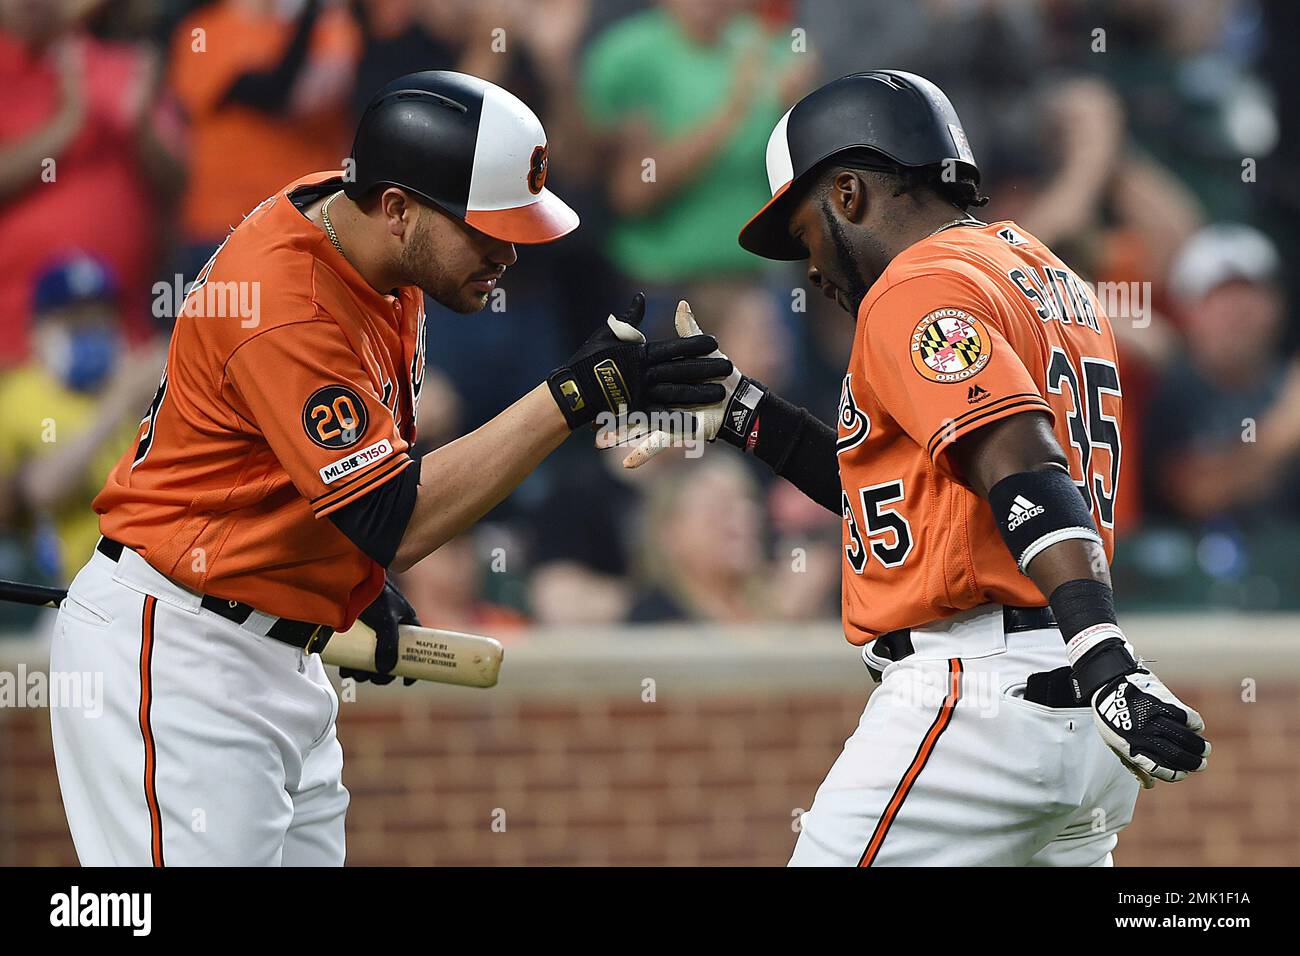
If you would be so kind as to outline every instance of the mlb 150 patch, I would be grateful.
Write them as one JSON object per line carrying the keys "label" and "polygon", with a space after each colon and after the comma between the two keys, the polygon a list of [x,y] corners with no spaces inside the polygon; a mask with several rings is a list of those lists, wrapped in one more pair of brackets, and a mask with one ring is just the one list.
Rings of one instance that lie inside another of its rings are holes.
{"label": "mlb 150 patch", "polygon": [[367,467],[391,455],[394,450],[392,442],[386,438],[381,440],[365,448],[350,454],[346,457],[330,463],[319,470],[321,481],[327,485]]}
{"label": "mlb 150 patch", "polygon": [[930,312],[918,322],[912,334],[910,346],[913,365],[922,376],[934,382],[946,383],[963,381],[980,372],[987,364],[991,355],[991,340],[986,328],[982,322],[967,312],[954,308],[944,308]]}
{"label": "mlb 150 patch", "polygon": [[314,392],[304,405],[302,416],[303,426],[309,438],[319,446],[327,448],[346,448],[357,443],[366,432],[368,417],[365,402],[352,387],[336,384],[323,387]]}

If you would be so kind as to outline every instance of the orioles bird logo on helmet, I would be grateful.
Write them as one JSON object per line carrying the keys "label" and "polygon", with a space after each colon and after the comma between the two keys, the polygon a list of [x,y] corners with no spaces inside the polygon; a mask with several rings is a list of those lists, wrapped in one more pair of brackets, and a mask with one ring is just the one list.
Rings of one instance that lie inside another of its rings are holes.
{"label": "orioles bird logo on helmet", "polygon": [[530,192],[535,195],[540,193],[545,183],[548,165],[548,150],[546,145],[539,145],[533,150],[530,160],[530,166],[527,181]]}

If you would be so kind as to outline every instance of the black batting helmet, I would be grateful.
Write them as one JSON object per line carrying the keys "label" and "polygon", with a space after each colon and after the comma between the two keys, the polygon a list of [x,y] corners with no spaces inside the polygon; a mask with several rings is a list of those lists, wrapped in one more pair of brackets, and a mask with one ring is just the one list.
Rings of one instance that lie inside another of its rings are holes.
{"label": "black batting helmet", "polygon": [[795,260],[807,258],[807,250],[788,235],[789,219],[814,169],[828,159],[852,150],[870,150],[879,156],[882,168],[920,168],[952,162],[977,184],[979,171],[960,120],[945,94],[934,83],[914,74],[889,69],[851,74],[819,88],[796,103],[778,122],[767,145],[766,162],[772,198],[741,230],[738,241],[746,250],[770,259]]}
{"label": "black batting helmet", "polygon": [[494,238],[514,243],[539,243],[561,238],[579,225],[577,213],[545,187],[548,165],[547,139],[538,117],[512,93],[477,77],[449,71],[427,71],[405,75],[389,83],[370,101],[360,121],[353,146],[354,178],[343,187],[349,198],[356,200],[378,185],[398,185]]}

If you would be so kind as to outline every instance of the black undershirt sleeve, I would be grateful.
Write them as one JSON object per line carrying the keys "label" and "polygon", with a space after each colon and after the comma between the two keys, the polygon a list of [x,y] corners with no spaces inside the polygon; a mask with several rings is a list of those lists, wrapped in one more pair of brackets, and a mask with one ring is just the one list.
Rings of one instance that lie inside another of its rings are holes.
{"label": "black undershirt sleeve", "polygon": [[377,488],[331,513],[327,516],[353,544],[377,563],[386,568],[391,564],[409,523],[415,503],[420,476],[420,461],[417,459],[394,478],[385,482]]}
{"label": "black undershirt sleeve", "polygon": [[287,45],[279,63],[269,70],[244,72],[235,79],[222,100],[223,105],[237,103],[268,113],[280,113],[285,109],[291,90],[306,58],[312,33],[320,11],[319,0],[308,0],[300,17],[294,34]]}
{"label": "black undershirt sleeve", "polygon": [[841,512],[841,487],[836,446],[837,432],[806,410],[790,403],[768,391],[757,411],[760,425],[757,443],[752,453],[814,501],[839,516]]}

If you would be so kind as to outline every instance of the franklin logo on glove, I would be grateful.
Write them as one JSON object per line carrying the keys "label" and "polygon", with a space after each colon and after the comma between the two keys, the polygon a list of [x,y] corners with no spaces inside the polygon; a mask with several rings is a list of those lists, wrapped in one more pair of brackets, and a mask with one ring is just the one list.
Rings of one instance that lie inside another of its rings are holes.
{"label": "franklin logo on glove", "polygon": [[608,359],[594,366],[594,371],[601,386],[610,410],[617,413],[621,408],[627,408],[630,403],[627,389],[617,365],[612,359]]}
{"label": "franklin logo on glove", "polygon": [[571,429],[594,422],[602,410],[581,397],[585,394],[603,394],[608,411],[618,415],[627,412],[644,412],[651,406],[708,406],[723,400],[726,394],[720,381],[733,372],[731,362],[717,352],[717,339],[699,333],[662,341],[648,341],[638,327],[644,319],[645,296],[637,292],[630,306],[620,316],[609,314],[604,325],[588,338],[566,365],[552,372],[547,381],[553,396]]}

